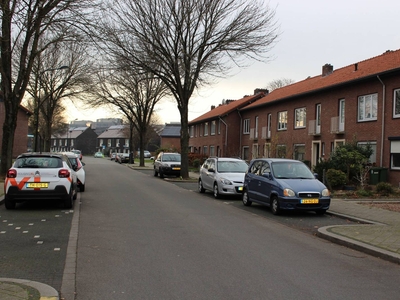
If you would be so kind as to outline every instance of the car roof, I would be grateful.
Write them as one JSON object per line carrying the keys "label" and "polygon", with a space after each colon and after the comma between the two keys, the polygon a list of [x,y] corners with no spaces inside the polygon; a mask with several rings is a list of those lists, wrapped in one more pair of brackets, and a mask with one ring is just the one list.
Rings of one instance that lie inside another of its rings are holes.
{"label": "car roof", "polygon": [[213,158],[218,160],[219,161],[244,161],[243,159],[230,157],[209,157],[209,159]]}
{"label": "car roof", "polygon": [[66,156],[65,155],[61,153],[45,152],[29,152],[25,153],[19,154],[17,158],[26,157],[57,157],[61,158]]}
{"label": "car roof", "polygon": [[79,156],[79,155],[73,152],[63,152],[61,153],[67,156],[70,157],[78,158]]}
{"label": "car roof", "polygon": [[280,158],[259,158],[251,160],[253,161],[260,160],[264,161],[273,162],[287,162],[298,163],[302,163],[301,161],[292,159]]}

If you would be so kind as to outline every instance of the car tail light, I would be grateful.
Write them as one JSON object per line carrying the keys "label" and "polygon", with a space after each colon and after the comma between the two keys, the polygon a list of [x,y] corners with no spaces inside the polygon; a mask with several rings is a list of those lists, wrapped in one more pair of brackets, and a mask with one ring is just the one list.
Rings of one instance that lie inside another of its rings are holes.
{"label": "car tail light", "polygon": [[8,170],[6,177],[7,175],[7,178],[16,178],[17,176],[17,171],[15,169],[12,169]]}
{"label": "car tail light", "polygon": [[58,176],[61,178],[68,178],[70,175],[70,171],[66,169],[63,169],[59,170]]}

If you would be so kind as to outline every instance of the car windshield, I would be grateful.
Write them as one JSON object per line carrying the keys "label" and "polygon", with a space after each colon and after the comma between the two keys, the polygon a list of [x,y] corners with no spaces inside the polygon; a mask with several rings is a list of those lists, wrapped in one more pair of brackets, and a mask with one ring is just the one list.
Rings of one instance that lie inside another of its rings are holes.
{"label": "car windshield", "polygon": [[248,167],[247,163],[243,161],[218,161],[217,164],[217,171],[220,173],[244,173],[247,171]]}
{"label": "car windshield", "polygon": [[307,166],[305,164],[297,162],[293,162],[289,161],[290,162],[274,162],[271,166],[272,172],[275,178],[282,179],[314,179],[314,176]]}
{"label": "car windshield", "polygon": [[162,160],[165,161],[174,161],[179,162],[181,161],[181,157],[180,154],[164,154]]}
{"label": "car windshield", "polygon": [[15,168],[60,168],[62,167],[62,163],[61,159],[54,157],[23,157],[18,159],[17,159],[14,165]]}

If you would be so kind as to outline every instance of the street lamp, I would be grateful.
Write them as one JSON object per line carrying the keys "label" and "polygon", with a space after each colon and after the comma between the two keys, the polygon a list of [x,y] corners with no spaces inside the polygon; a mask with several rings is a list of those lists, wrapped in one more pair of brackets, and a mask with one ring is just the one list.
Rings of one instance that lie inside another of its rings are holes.
{"label": "street lamp", "polygon": [[69,69],[69,66],[64,65],[57,68],[50,68],[43,71],[39,73],[39,78],[38,76],[39,81],[39,85],[38,98],[36,105],[35,112],[35,137],[34,151],[36,152],[39,150],[41,153],[41,141],[40,144],[40,148],[38,147],[39,145],[38,139],[39,137],[39,110],[44,101],[41,101],[41,78],[44,73],[50,71],[62,70]]}

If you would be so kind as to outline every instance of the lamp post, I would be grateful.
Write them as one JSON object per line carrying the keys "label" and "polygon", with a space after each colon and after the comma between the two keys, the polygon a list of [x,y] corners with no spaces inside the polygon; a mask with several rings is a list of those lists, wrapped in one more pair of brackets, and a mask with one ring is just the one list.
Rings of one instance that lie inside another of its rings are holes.
{"label": "lamp post", "polygon": [[40,147],[38,147],[39,145],[38,139],[39,131],[39,110],[44,101],[41,101],[41,78],[44,73],[50,71],[69,69],[69,66],[64,65],[57,68],[50,68],[45,70],[40,73],[38,78],[39,80],[39,84],[38,99],[36,104],[35,113],[35,137],[34,151],[36,152],[39,150],[41,153],[41,141],[40,143]]}

